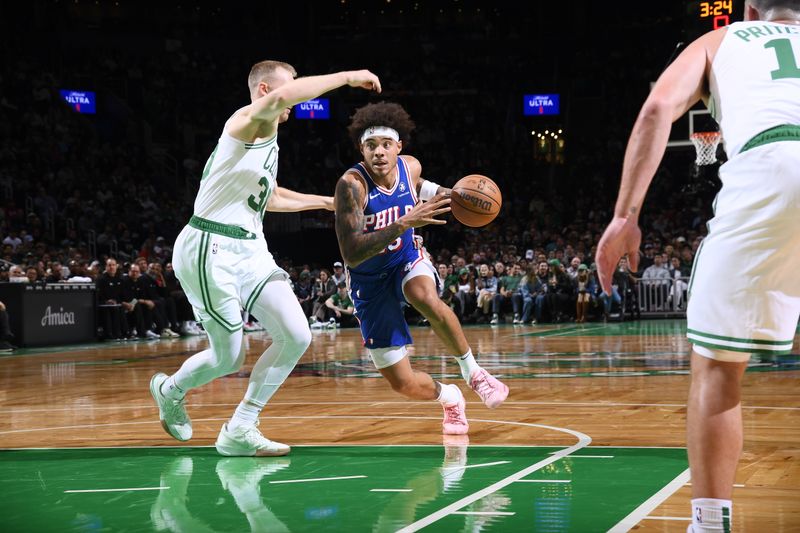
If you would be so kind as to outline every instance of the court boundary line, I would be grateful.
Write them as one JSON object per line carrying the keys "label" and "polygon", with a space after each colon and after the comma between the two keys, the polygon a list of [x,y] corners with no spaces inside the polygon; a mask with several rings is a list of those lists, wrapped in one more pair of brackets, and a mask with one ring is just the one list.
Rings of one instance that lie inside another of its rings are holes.
{"label": "court boundary line", "polygon": [[327,481],[340,480],[359,479],[366,478],[369,476],[363,475],[353,475],[349,476],[337,476],[321,478],[308,478],[302,479],[280,480],[276,480],[268,481],[269,484],[282,484],[297,483],[312,482]]}
{"label": "court boundary line", "polygon": [[171,488],[168,486],[160,486],[156,487],[146,487],[124,488],[98,489],[80,489],[64,490],[63,493],[65,494],[82,493],[96,493],[119,492],[140,491],[163,490],[167,490]]}
{"label": "court boundary line", "polygon": [[608,533],[626,533],[632,528],[648,516],[665,501],[670,497],[690,479],[690,469],[687,468],[666,485],[641,504],[609,530]]}
{"label": "court boundary line", "polygon": [[[591,443],[591,437],[583,433],[565,428],[557,428],[546,426],[551,429],[560,430],[569,433],[578,439],[577,443],[561,450],[554,455],[528,466],[505,478],[454,502],[398,530],[397,533],[412,533],[421,529],[484,497],[497,491],[524,477],[585,447]],[[516,423],[520,425],[529,425],[525,423]]]}
{"label": "court boundary line", "polygon": [[[458,465],[448,466],[442,467],[442,470],[460,470],[472,468],[479,468],[484,467],[495,466],[503,464],[508,464],[512,461],[503,460],[505,461],[498,461],[487,463],[476,464]],[[468,447],[468,445],[464,445],[464,447]]]}
{"label": "court boundary line", "polygon": [[[115,449],[167,449],[190,448],[205,449],[216,448],[212,445],[131,445],[109,446],[91,446],[83,447],[79,446],[51,447],[0,448],[0,451],[38,451],[61,450],[92,450]],[[444,444],[397,444],[333,443],[327,442],[325,443],[310,443],[292,444],[291,448],[330,447],[444,447]],[[470,444],[463,445],[469,448],[558,448],[563,447],[558,445],[497,444]],[[581,449],[601,449],[605,448],[634,449],[686,449],[686,447],[666,446],[656,446],[588,445]]]}

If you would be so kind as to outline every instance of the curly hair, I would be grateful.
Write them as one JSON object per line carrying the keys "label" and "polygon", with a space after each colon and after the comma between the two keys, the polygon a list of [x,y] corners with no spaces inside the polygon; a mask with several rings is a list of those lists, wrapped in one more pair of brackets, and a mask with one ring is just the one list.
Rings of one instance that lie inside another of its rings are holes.
{"label": "curly hair", "polygon": [[395,129],[398,133],[401,141],[407,144],[410,140],[410,134],[416,126],[407,112],[398,103],[380,102],[373,104],[368,104],[356,110],[348,127],[348,132],[357,149],[361,146],[361,136],[367,128],[375,126],[385,126]]}

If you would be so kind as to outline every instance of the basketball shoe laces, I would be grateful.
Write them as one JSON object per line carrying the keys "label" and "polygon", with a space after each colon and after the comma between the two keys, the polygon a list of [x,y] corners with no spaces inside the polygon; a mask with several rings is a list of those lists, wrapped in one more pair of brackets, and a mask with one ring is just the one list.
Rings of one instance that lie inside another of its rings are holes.
{"label": "basketball shoe laces", "polygon": [[189,424],[189,419],[185,407],[185,397],[179,400],[167,398],[165,403],[166,419],[180,425]]}
{"label": "basketball shoe laces", "polygon": [[260,421],[256,420],[253,425],[249,426],[241,433],[241,437],[249,447],[258,448],[270,444],[270,441],[265,437],[263,435],[258,428]]}
{"label": "basketball shoe laces", "polygon": [[463,410],[462,412],[459,402],[450,406],[444,406],[445,417],[444,424],[454,424],[463,425]]}
{"label": "basketball shoe laces", "polygon": [[486,374],[484,372],[476,373],[476,374],[472,381],[471,385],[473,389],[484,401],[493,393],[495,389],[492,383],[486,378]]}

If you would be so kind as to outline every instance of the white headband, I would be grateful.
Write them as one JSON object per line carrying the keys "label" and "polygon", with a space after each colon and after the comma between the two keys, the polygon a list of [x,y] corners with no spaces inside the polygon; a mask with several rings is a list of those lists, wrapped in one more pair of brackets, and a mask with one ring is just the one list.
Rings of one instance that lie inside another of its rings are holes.
{"label": "white headband", "polygon": [[400,140],[399,133],[395,129],[384,126],[374,126],[366,129],[361,137],[361,143],[364,143],[368,139],[373,137],[386,138],[390,138],[397,142]]}

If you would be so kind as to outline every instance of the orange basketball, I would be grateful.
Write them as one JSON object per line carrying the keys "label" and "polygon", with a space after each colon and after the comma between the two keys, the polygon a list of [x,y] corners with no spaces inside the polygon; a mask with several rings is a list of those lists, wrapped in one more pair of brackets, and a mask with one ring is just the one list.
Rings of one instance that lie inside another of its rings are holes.
{"label": "orange basketball", "polygon": [[476,174],[472,174],[462,178],[452,187],[451,204],[451,210],[456,219],[464,225],[472,227],[480,227],[489,224],[499,213],[502,203],[502,195],[497,185],[488,177]]}

